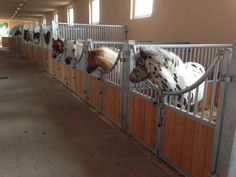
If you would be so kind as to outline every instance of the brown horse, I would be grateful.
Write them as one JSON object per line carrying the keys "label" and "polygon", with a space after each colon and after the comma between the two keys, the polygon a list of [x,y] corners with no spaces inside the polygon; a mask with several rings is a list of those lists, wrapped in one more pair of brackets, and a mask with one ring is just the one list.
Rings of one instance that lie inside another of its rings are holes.
{"label": "brown horse", "polygon": [[53,51],[52,52],[52,56],[54,59],[58,59],[58,57],[62,56],[62,55],[64,51],[64,40],[59,38],[56,40],[53,39],[52,47]]}
{"label": "brown horse", "polygon": [[118,57],[118,53],[111,49],[107,47],[100,47],[102,48],[98,48],[88,51],[87,66],[87,72],[90,73],[91,73],[99,67],[100,68],[104,71],[109,71],[112,69],[116,62]]}

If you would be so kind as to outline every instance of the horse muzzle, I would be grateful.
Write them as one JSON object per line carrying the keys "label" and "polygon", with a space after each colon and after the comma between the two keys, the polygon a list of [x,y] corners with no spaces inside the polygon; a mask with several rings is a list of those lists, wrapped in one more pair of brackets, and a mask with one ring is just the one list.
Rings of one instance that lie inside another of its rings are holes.
{"label": "horse muzzle", "polygon": [[58,54],[57,53],[53,53],[52,56],[55,60],[56,59],[58,58]]}
{"label": "horse muzzle", "polygon": [[70,57],[69,57],[65,59],[65,63],[68,65],[72,64],[71,63],[72,58]]}
{"label": "horse muzzle", "polygon": [[87,71],[89,74],[92,73],[92,70],[88,68],[87,67]]}

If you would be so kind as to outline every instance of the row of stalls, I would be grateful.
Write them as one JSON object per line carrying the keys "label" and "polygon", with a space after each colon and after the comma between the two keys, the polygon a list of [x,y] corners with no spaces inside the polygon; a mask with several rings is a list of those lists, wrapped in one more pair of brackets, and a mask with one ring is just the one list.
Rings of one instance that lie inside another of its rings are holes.
{"label": "row of stalls", "polygon": [[[8,39],[14,44],[9,47],[15,50],[20,50],[25,58],[36,64],[60,82],[67,88],[94,107],[110,121],[124,132],[128,133],[161,159],[186,176],[191,177],[207,177],[215,174],[218,157],[220,138],[224,115],[225,96],[227,91],[227,87],[230,82],[228,71],[232,57],[233,45],[229,44],[164,44],[149,42],[140,42],[127,40],[127,27],[119,25],[98,25],[55,23],[48,25],[31,26],[29,25],[17,26],[22,35]],[[168,92],[160,92],[157,86],[150,83],[150,81],[144,81],[137,84],[132,84],[129,80],[129,74],[135,66],[133,58],[134,53],[138,52],[140,47],[149,46],[163,48],[176,54],[185,62],[196,62],[202,64],[206,70],[205,74],[196,83],[182,91]],[[99,69],[89,75],[86,70],[88,50],[100,47],[102,46],[110,47],[118,49],[119,53],[116,64],[109,72],[105,72]],[[82,53],[79,60],[70,65],[66,65],[63,58],[57,59],[52,59],[52,38],[56,39],[60,37],[69,40],[79,40],[83,47]],[[198,94],[199,89],[202,84],[204,85],[204,97],[199,103],[185,107],[176,105],[177,100],[183,103],[183,100],[178,100],[180,95],[188,94],[190,100],[190,94],[194,92]],[[24,39],[24,30],[29,30],[40,33],[40,39],[38,43],[33,40],[28,40]]]}

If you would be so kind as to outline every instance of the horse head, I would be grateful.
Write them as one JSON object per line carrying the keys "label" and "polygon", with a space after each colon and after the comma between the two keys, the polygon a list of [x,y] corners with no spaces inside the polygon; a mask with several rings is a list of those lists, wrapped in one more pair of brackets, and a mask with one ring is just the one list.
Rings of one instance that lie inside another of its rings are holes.
{"label": "horse head", "polygon": [[90,73],[97,69],[98,67],[102,69],[104,71],[110,71],[113,67],[117,60],[118,56],[118,52],[115,51],[107,47],[101,47],[99,48],[98,48],[88,51],[87,66],[87,72]]}
{"label": "horse head", "polygon": [[59,38],[56,40],[53,39],[52,49],[53,49],[52,53],[52,57],[55,59],[56,59],[63,54],[64,50],[64,40]]}
{"label": "horse head", "polygon": [[24,40],[29,41],[29,30],[24,30]]}
{"label": "horse head", "polygon": [[15,36],[21,35],[21,31],[18,29],[17,29],[14,35]]}
{"label": "horse head", "polygon": [[46,31],[48,32],[44,33],[44,39],[46,44],[48,45],[50,42],[51,32],[50,31]]}
{"label": "horse head", "polygon": [[33,34],[33,38],[36,44],[39,44],[40,42],[40,32],[34,32]]}
{"label": "horse head", "polygon": [[81,57],[83,46],[83,44],[75,40],[69,40],[65,42],[65,63],[68,65],[72,64],[73,61],[74,63]]}
{"label": "horse head", "polygon": [[142,57],[141,53],[136,53],[138,54],[134,54],[135,66],[131,72],[129,76],[130,81],[134,83],[142,82],[143,81],[149,78],[150,74],[149,74],[145,64],[145,58]]}

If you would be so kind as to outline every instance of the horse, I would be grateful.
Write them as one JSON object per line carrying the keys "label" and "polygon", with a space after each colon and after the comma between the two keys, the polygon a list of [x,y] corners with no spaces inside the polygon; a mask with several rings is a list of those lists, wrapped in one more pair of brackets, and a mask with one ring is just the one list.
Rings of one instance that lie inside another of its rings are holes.
{"label": "horse", "polygon": [[109,71],[112,69],[116,62],[118,57],[118,52],[115,51],[107,47],[99,47],[101,48],[96,48],[88,51],[87,66],[87,72],[90,73],[91,73],[99,67],[100,68],[104,71]]}
{"label": "horse", "polygon": [[14,34],[15,37],[21,35],[21,31],[18,29],[17,29]]}
{"label": "horse", "polygon": [[[135,68],[131,72],[129,77],[131,82],[136,83],[149,79],[152,83],[158,86],[161,91],[170,92],[177,92],[189,87],[195,83],[205,72],[205,68],[201,64],[194,62],[189,62],[183,63],[180,57],[173,53],[161,48],[146,47],[144,48],[140,48],[140,51],[134,55],[135,64]],[[196,89],[193,89],[190,93],[190,105],[194,105],[196,96],[198,102],[203,99],[204,87],[204,82],[199,87],[198,94],[196,95]],[[181,101],[183,98],[183,105],[186,107],[188,103],[188,93],[184,93],[186,94],[178,95],[177,100],[177,106],[180,107],[181,105]]]}
{"label": "horse", "polygon": [[59,61],[64,52],[64,40],[59,38],[57,40],[53,39],[52,47],[53,51],[52,52],[52,57],[55,59],[59,59]]}
{"label": "horse", "polygon": [[64,53],[65,59],[65,63],[68,65],[72,64],[73,66],[76,63],[81,56],[83,51],[83,43],[80,42],[75,40],[67,40],[64,45],[65,51],[65,55]]}
{"label": "horse", "polygon": [[29,30],[24,30],[24,37],[23,37],[25,41],[26,39],[27,43],[29,41],[33,42],[33,32]]}
{"label": "horse", "polygon": [[46,31],[48,32],[44,33],[44,39],[46,44],[49,45],[51,36],[51,32],[50,31]]}
{"label": "horse", "polygon": [[40,32],[34,32],[33,35],[33,39],[34,37],[35,44],[39,44],[40,42]]}

